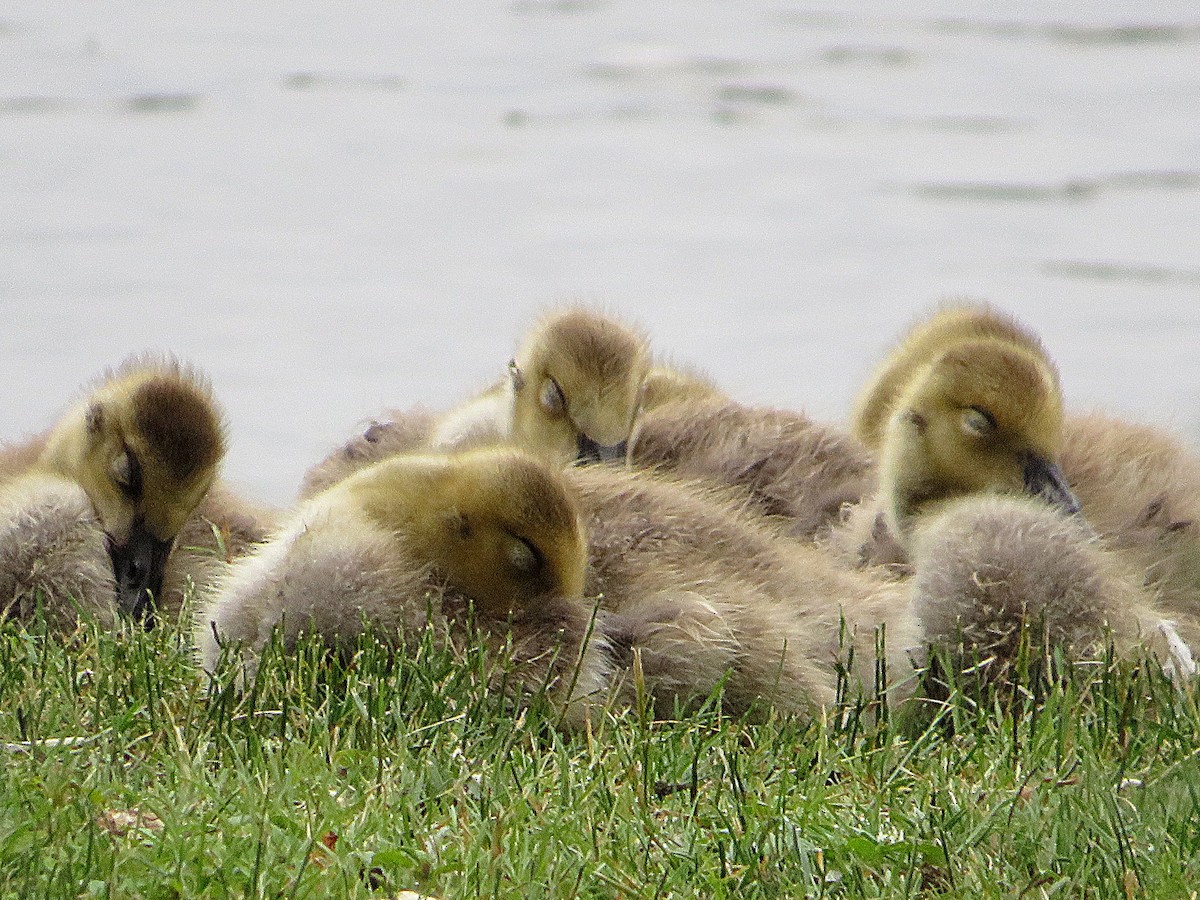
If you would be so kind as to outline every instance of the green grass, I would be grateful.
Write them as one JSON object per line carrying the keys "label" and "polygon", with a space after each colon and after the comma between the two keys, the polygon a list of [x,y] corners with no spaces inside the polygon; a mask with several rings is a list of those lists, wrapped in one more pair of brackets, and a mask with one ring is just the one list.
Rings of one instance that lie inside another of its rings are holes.
{"label": "green grass", "polygon": [[[963,700],[880,724],[854,706],[824,724],[778,719],[747,725],[719,715],[719,697],[701,712],[658,723],[635,711],[597,717],[588,733],[563,733],[553,709],[539,698],[518,706],[495,689],[495,674],[481,653],[462,659],[428,641],[395,660],[368,642],[349,662],[332,661],[311,645],[290,656],[269,651],[254,691],[240,696],[226,677],[211,685],[191,667],[185,635],[171,628],[104,635],[87,626],[65,641],[9,623],[0,628],[0,748],[0,897],[391,897],[408,888],[445,898],[462,897],[1189,897],[1200,878],[1200,719],[1194,692],[1178,692],[1152,667],[1099,665],[1047,688],[1040,681],[985,709]],[[153,816],[122,835],[101,824],[105,815],[132,809]]]}

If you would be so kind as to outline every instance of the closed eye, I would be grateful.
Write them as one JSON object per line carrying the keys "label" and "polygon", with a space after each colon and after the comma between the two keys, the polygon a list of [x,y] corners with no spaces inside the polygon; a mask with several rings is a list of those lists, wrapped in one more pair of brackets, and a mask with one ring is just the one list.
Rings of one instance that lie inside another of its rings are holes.
{"label": "closed eye", "polygon": [[994,432],[997,428],[997,423],[994,417],[988,410],[975,406],[970,406],[964,412],[962,420],[964,430],[979,436],[985,436]]}
{"label": "closed eye", "polygon": [[534,575],[540,573],[545,565],[545,557],[535,544],[521,536],[513,535],[513,542],[510,546],[509,552],[510,562],[516,570],[528,575]]}
{"label": "closed eye", "polygon": [[561,415],[566,409],[567,403],[562,389],[554,378],[547,378],[543,383],[540,398],[540,402],[545,411],[552,415]]}
{"label": "closed eye", "polygon": [[128,500],[137,502],[142,498],[144,488],[142,467],[136,455],[131,451],[127,449],[115,461],[112,468],[112,477],[114,482]]}

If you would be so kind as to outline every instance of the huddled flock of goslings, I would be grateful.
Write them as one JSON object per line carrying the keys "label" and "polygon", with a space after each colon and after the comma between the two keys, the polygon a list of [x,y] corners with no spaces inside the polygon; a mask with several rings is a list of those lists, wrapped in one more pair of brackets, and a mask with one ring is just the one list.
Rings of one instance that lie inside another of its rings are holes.
{"label": "huddled flock of goslings", "polygon": [[259,654],[276,630],[285,649],[310,633],[337,651],[352,652],[365,632],[399,650],[429,629],[456,645],[481,641],[504,658],[510,688],[548,691],[567,723],[580,724],[595,707],[629,705],[643,691],[663,716],[722,692],[724,709],[737,714],[768,707],[811,715],[834,704],[845,690],[898,703],[922,694],[930,647],[970,672],[975,686],[1005,678],[1024,641],[1080,661],[1106,652],[1155,658],[1180,683],[1196,672],[1191,648],[1200,649],[1200,457],[1163,431],[1102,416],[1065,414],[1057,369],[1035,333],[987,303],[944,306],[914,327],[887,356],[859,396],[848,432],[795,412],[741,405],[701,374],[658,361],[639,331],[585,307],[552,311],[536,325],[493,387],[448,413],[391,412],[309,470],[291,511],[256,509],[216,480],[226,441],[222,417],[203,376],[171,358],[135,357],[99,381],[52,430],[0,454],[0,602],[9,618],[45,618],[54,632],[70,631],[84,617],[112,626],[124,615],[149,626],[180,615],[187,588],[195,586],[193,635],[200,669],[252,681]]}

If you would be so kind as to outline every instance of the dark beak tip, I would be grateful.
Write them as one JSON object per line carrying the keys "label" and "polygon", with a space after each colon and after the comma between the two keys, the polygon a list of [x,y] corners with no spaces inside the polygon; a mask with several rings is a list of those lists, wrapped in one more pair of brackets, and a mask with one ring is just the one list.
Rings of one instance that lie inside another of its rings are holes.
{"label": "dark beak tip", "polygon": [[599,447],[599,454],[601,461],[608,462],[622,462],[627,458],[628,446],[627,441],[623,440],[613,445]]}
{"label": "dark beak tip", "polygon": [[117,595],[117,603],[119,610],[133,621],[143,626],[147,631],[153,627],[155,620],[154,597],[147,588],[131,588],[127,586],[118,586]]}
{"label": "dark beak tip", "polygon": [[578,447],[577,461],[582,464],[624,461],[627,455],[627,441],[623,440],[614,445],[602,445],[584,434],[580,434],[577,441]]}
{"label": "dark beak tip", "polygon": [[1026,491],[1031,495],[1041,497],[1067,514],[1073,516],[1081,513],[1081,506],[1078,499],[1070,487],[1063,473],[1057,464],[1040,456],[1031,454],[1026,460],[1024,474]]}
{"label": "dark beak tip", "polygon": [[119,545],[110,540],[109,550],[117,587],[118,608],[149,629],[153,625],[155,606],[163,585],[166,563],[174,541],[161,541],[144,528],[136,528],[127,541]]}

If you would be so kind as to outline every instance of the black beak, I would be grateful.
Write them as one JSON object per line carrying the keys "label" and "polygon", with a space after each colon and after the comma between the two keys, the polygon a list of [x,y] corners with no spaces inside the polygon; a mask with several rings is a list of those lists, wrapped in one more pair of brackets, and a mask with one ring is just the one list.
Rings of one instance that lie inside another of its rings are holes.
{"label": "black beak", "polygon": [[137,522],[134,526],[127,541],[121,546],[110,540],[109,550],[117,585],[117,594],[119,607],[148,629],[154,625],[154,608],[161,592],[166,562],[174,542],[159,540],[148,531],[143,523]]}
{"label": "black beak", "polygon": [[1044,499],[1069,515],[1077,515],[1081,509],[1079,502],[1067,483],[1060,468],[1053,462],[1035,453],[1026,453],[1023,468],[1025,490],[1030,494]]}
{"label": "black beak", "polygon": [[578,437],[577,444],[578,448],[577,461],[582,464],[620,461],[624,462],[627,451],[627,441],[622,441],[613,445],[603,446],[582,433]]}

